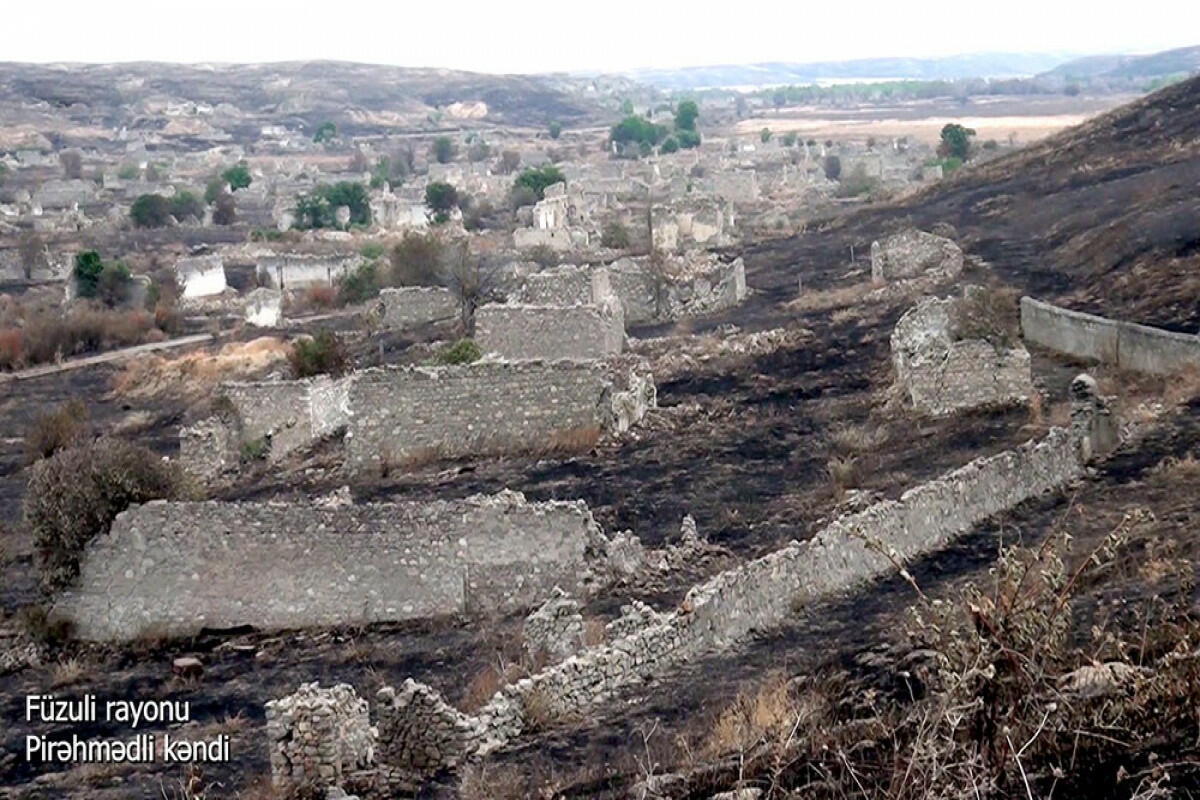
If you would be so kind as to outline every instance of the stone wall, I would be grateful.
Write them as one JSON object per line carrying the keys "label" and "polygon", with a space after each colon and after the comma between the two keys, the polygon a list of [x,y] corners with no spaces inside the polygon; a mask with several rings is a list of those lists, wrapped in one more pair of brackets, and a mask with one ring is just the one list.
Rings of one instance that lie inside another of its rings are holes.
{"label": "stone wall", "polygon": [[226,277],[223,260],[220,255],[182,257],[177,260],[175,266],[176,276],[182,287],[182,297],[187,298],[205,297],[220,294],[227,289]]}
{"label": "stone wall", "polygon": [[289,290],[319,285],[333,285],[345,274],[355,269],[362,260],[359,256],[335,256],[299,254],[294,253],[259,257],[257,264],[257,269],[260,280],[267,282],[272,288]]}
{"label": "stone wall", "polygon": [[690,253],[678,256],[668,256],[659,268],[653,267],[646,258],[622,258],[608,265],[609,281],[624,308],[626,323],[636,323],[703,315],[738,305],[747,295],[744,264],[741,258],[727,264],[708,253]]}
{"label": "stone wall", "polygon": [[[899,500],[887,500],[836,520],[807,542],[793,542],[771,554],[722,573],[689,591],[677,610],[660,615],[647,608],[630,608],[614,628],[626,634],[601,646],[590,648],[534,675],[503,688],[472,717],[448,707],[431,688],[405,683],[405,701],[389,703],[387,715],[409,720],[403,748],[382,746],[395,767],[430,774],[504,747],[530,725],[530,716],[585,714],[629,687],[661,676],[682,663],[706,653],[735,646],[755,634],[776,628],[794,616],[796,607],[844,591],[891,572],[900,564],[942,547],[994,515],[1045,492],[1057,490],[1083,473],[1081,454],[1093,452],[1091,444],[1078,439],[1091,429],[1088,419],[1096,404],[1073,386],[1073,408],[1072,431],[1053,428],[1045,438],[996,455],[981,458],[903,494]],[[1075,381],[1083,390],[1086,375]]]}
{"label": "stone wall", "polygon": [[1033,392],[1030,355],[1023,346],[1001,346],[981,339],[956,340],[952,331],[952,314],[958,299],[925,298],[901,317],[891,337],[892,358],[897,383],[917,410],[936,415],[950,414],[962,409],[1027,401]]}
{"label": "stone wall", "polygon": [[510,298],[510,302],[533,305],[568,306],[597,303],[613,292],[607,269],[584,266],[565,265],[525,275],[521,285]]}
{"label": "stone wall", "polygon": [[872,280],[891,280],[916,277],[926,273],[935,273],[942,277],[953,278],[961,273],[963,266],[963,254],[960,248],[951,240],[915,229],[908,229],[872,243],[871,249]]}
{"label": "stone wall", "polygon": [[[243,442],[263,442],[268,445],[269,460],[276,461],[294,451],[311,445],[320,435],[348,422],[348,406],[328,402],[331,397],[344,396],[344,379],[333,380],[325,375],[303,380],[288,380],[282,379],[254,382],[229,382],[221,385],[221,393],[231,403],[237,417],[239,438]],[[324,401],[319,410],[314,406],[314,397]]]}
{"label": "stone wall", "polygon": [[382,289],[379,296],[379,313],[383,327],[390,329],[404,329],[441,321],[455,319],[459,313],[459,303],[453,292],[441,287],[401,287]]}
{"label": "stone wall", "polygon": [[348,772],[370,765],[374,761],[376,732],[369,724],[369,705],[346,683],[323,690],[313,683],[302,685],[294,694],[265,704],[273,787],[286,791],[313,785],[340,785]]}
{"label": "stone wall", "polygon": [[622,352],[625,338],[624,317],[619,301],[612,295],[599,305],[549,306],[505,304],[487,304],[475,311],[475,339],[483,352],[495,354],[507,360],[593,360]]}
{"label": "stone wall", "polygon": [[354,412],[347,436],[347,459],[352,469],[378,468],[412,459],[488,455],[553,448],[557,436],[602,430],[606,425],[604,401],[612,382],[605,368],[572,362],[527,363],[480,362],[469,365],[432,368],[376,368],[357,373],[350,387],[349,403]]}
{"label": "stone wall", "polygon": [[59,598],[54,612],[74,622],[80,637],[89,640],[125,640],[150,632],[191,635],[202,629],[248,625],[268,629],[358,624],[490,611],[512,612],[547,596],[555,586],[577,588],[585,568],[585,550],[603,537],[583,501],[530,503],[518,492],[450,501],[337,505],[305,503],[154,502],[131,508],[117,517],[109,532],[87,545],[77,582]]}
{"label": "stone wall", "polygon": [[245,298],[244,317],[248,324],[258,327],[278,327],[282,321],[282,292],[263,287],[255,289],[248,293]]}
{"label": "stone wall", "polygon": [[1117,366],[1127,370],[1162,375],[1200,368],[1200,336],[1173,332],[1133,323],[1110,320],[1103,317],[1065,309],[1027,297],[1021,299],[1021,327],[1023,337],[1028,341],[1071,356]]}

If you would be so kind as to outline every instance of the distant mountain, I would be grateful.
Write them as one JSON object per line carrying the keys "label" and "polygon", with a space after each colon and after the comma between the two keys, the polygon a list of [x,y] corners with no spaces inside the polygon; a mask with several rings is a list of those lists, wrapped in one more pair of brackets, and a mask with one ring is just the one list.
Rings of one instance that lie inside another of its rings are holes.
{"label": "distant mountain", "polygon": [[1072,79],[1115,78],[1121,79],[1154,78],[1194,74],[1200,71],[1200,45],[1169,50],[1142,56],[1121,55],[1091,56],[1073,60],[1048,71],[1043,75]]}
{"label": "distant mountain", "polygon": [[1071,60],[1072,54],[1056,53],[1027,54],[1013,53],[970,54],[930,59],[906,58],[875,58],[852,60],[802,63],[788,62],[771,62],[746,65],[721,65],[663,69],[640,69],[624,73],[634,79],[666,90],[682,90],[707,88],[801,84],[828,80],[899,79],[944,80],[971,78],[1030,76],[1051,70]]}

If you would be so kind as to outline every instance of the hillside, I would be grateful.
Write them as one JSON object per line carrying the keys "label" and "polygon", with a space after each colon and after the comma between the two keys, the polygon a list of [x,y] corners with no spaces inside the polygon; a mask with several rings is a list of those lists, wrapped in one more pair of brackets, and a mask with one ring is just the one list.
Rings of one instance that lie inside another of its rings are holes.
{"label": "hillside", "polygon": [[[927,228],[940,221],[955,225],[966,250],[986,259],[1004,278],[1030,293],[1085,310],[1190,332],[1200,329],[1200,198],[1194,189],[1200,180],[1200,78],[1192,78],[1007,156],[962,172],[910,199],[843,217],[831,226],[846,233],[843,242],[865,252],[874,237],[905,223]],[[807,255],[812,245],[801,238],[764,244],[746,258],[769,280],[774,271]],[[780,292],[792,291],[780,277]]]}
{"label": "hillside", "polygon": [[1153,78],[1195,73],[1200,70],[1200,46],[1196,46],[1169,50],[1144,56],[1112,55],[1090,56],[1070,61],[1046,72],[1045,76],[1056,76],[1068,79],[1107,78]]}

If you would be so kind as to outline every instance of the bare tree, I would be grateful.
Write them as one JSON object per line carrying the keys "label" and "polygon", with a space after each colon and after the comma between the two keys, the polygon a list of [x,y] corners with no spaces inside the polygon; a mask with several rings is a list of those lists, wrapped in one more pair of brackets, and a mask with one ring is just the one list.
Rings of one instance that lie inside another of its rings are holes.
{"label": "bare tree", "polygon": [[468,240],[464,239],[449,246],[443,261],[442,282],[458,298],[460,309],[460,319],[465,335],[470,338],[474,333],[474,314],[479,305],[491,298],[497,288],[498,268],[480,255],[471,252]]}
{"label": "bare tree", "polygon": [[24,276],[27,280],[31,279],[35,270],[49,266],[46,247],[40,236],[32,231],[26,231],[19,237],[18,250]]}

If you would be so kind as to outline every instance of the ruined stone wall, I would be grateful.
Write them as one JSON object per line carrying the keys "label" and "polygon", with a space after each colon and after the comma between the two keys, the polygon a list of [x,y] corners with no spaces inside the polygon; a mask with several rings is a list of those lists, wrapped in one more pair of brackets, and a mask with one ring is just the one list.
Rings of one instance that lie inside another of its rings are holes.
{"label": "ruined stone wall", "polygon": [[459,312],[459,303],[452,291],[440,287],[402,287],[382,289],[379,296],[380,318],[384,327],[391,329],[405,329],[439,321],[455,319]]}
{"label": "ruined stone wall", "polygon": [[520,286],[510,298],[511,302],[532,305],[561,306],[572,306],[582,304],[594,304],[613,293],[607,269],[584,266],[565,265],[526,275]]}
{"label": "ruined stone wall", "polygon": [[943,277],[954,277],[961,273],[964,261],[961,249],[952,241],[936,235],[915,229],[907,229],[872,243],[870,255],[873,281],[892,280],[915,277],[927,273],[935,273]]}
{"label": "ruined stone wall", "polygon": [[1004,346],[980,339],[958,340],[953,337],[951,316],[959,299],[925,298],[900,318],[891,337],[892,358],[897,384],[907,395],[914,408],[926,413],[942,415],[969,408],[1027,401],[1033,391],[1030,355],[1022,346]]}
{"label": "ruined stone wall", "polygon": [[221,392],[232,405],[238,419],[240,437],[243,442],[265,440],[269,444],[268,457],[275,461],[291,452],[311,445],[316,439],[326,435],[347,424],[350,416],[348,378],[332,379],[326,375],[302,380],[278,380],[254,382],[230,382],[221,385]]}
{"label": "ruined stone wall", "polygon": [[1114,365],[1127,370],[1163,375],[1200,368],[1200,336],[1178,333],[1128,322],[1123,322],[1062,308],[1024,296],[1021,301],[1021,327],[1023,337],[1028,341],[1071,356]]}
{"label": "ruined stone wall", "polygon": [[744,264],[741,258],[727,264],[705,254],[686,254],[670,257],[660,268],[654,268],[647,259],[622,258],[608,265],[610,285],[622,303],[627,324],[702,315],[735,306],[743,300],[747,293]]}
{"label": "ruined stone wall", "polygon": [[475,339],[483,352],[496,354],[507,360],[594,360],[623,351],[625,337],[624,318],[619,301],[612,297],[602,305],[553,306],[491,304],[482,306],[475,311]]}
{"label": "ruined stone wall", "polygon": [[356,373],[350,387],[349,404],[353,412],[347,436],[347,460],[353,469],[376,468],[414,458],[484,455],[554,447],[556,436],[601,429],[606,425],[604,400],[611,383],[603,368],[574,362],[539,363],[478,362],[472,365],[432,368],[378,368]]}
{"label": "ruined stone wall", "polygon": [[[388,714],[401,716],[438,732],[428,738],[410,735],[403,748],[390,748],[389,757],[395,765],[429,773],[455,764],[472,753],[483,755],[504,746],[525,729],[532,708],[540,715],[585,713],[628,687],[659,676],[686,661],[711,651],[735,645],[754,633],[774,629],[794,615],[796,606],[842,591],[895,570],[895,561],[902,563],[943,546],[989,517],[1045,492],[1060,488],[1082,473],[1081,452],[1089,451],[1069,431],[1055,428],[1045,438],[993,456],[981,458],[900,496],[838,519],[807,542],[793,542],[778,551],[718,575],[690,591],[676,611],[661,616],[652,612],[629,616],[646,620],[644,626],[622,626],[627,634],[504,688],[472,718],[430,700],[428,686],[419,692],[425,703],[392,704]],[[429,765],[429,753],[446,752],[447,760]]]}
{"label": "ruined stone wall", "polygon": [[326,786],[340,785],[346,773],[374,762],[376,732],[369,724],[369,705],[346,683],[323,690],[314,683],[303,685],[293,694],[266,704],[268,747],[274,788],[285,790],[298,789],[314,784]]}
{"label": "ruined stone wall", "polygon": [[175,266],[176,275],[183,289],[182,296],[187,298],[205,297],[223,293],[227,287],[225,268],[221,256],[217,255],[183,257],[177,260]]}
{"label": "ruined stone wall", "polygon": [[271,288],[289,290],[318,285],[332,285],[345,274],[358,266],[362,259],[357,256],[330,256],[299,254],[284,254],[280,255],[259,257],[257,267],[260,279],[270,284]]}
{"label": "ruined stone wall", "polygon": [[154,502],[131,508],[118,516],[109,532],[87,545],[77,582],[60,597],[54,612],[73,621],[81,638],[92,640],[125,640],[152,631],[191,636],[204,627],[222,628],[246,625],[270,629],[357,624],[496,610],[508,612],[533,604],[557,586],[577,587],[585,566],[585,547],[602,535],[583,501],[530,503],[517,492],[461,500],[331,506],[286,503]]}

